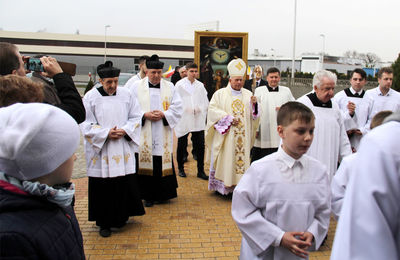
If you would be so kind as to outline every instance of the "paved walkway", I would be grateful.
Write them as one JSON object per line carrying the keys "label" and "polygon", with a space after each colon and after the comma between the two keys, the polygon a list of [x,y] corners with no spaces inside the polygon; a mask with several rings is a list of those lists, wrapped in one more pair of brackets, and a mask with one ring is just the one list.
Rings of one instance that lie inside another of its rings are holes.
{"label": "paved walkway", "polygon": [[[80,177],[85,173],[85,163],[81,146],[77,153],[78,157],[74,170],[74,182],[76,186],[76,204],[75,209],[83,235],[85,252],[87,259],[239,259],[241,235],[231,217],[231,199],[216,194],[207,189],[207,182],[196,177],[196,162],[190,157],[189,162],[185,164],[185,171],[189,176],[185,178],[177,177],[179,185],[177,198],[166,204],[156,205],[151,208],[147,208],[144,216],[130,218],[128,224],[118,232],[114,232],[110,238],[100,238],[96,224],[88,221],[88,210],[87,177]],[[311,253],[310,259],[329,259],[332,242],[336,225],[336,221],[332,221],[326,245],[322,247],[320,251]]]}

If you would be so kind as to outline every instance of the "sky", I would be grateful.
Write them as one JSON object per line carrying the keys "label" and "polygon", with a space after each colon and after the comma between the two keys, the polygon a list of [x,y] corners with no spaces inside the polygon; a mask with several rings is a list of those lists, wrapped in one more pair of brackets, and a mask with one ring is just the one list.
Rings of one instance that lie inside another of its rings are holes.
{"label": "sky", "polygon": [[[158,0],[132,1],[112,0],[63,0],[18,0],[0,0],[0,29],[7,31],[35,32],[42,30],[51,33],[61,33],[74,34],[78,29],[80,34],[104,35],[105,25],[111,25],[107,30],[107,35],[120,36],[184,39],[190,26],[219,20],[220,31],[249,33],[249,55],[257,48],[261,53],[292,58],[293,47],[294,7],[295,0],[250,0],[246,1],[232,0],[204,0],[198,1]],[[383,62],[396,60],[400,52],[400,0],[297,0],[296,39],[296,56],[306,53],[320,53],[324,50],[326,54],[340,56],[349,50],[355,50],[360,53],[372,52],[378,55]],[[325,49],[323,42],[325,37]]]}

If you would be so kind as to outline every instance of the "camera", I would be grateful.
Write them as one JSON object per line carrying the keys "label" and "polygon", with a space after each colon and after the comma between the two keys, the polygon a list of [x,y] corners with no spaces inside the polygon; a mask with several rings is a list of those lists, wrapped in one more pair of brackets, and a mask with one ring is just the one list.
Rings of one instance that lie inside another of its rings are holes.
{"label": "camera", "polygon": [[29,58],[24,65],[26,70],[34,71],[39,72],[44,72],[44,69],[42,64],[39,58]]}

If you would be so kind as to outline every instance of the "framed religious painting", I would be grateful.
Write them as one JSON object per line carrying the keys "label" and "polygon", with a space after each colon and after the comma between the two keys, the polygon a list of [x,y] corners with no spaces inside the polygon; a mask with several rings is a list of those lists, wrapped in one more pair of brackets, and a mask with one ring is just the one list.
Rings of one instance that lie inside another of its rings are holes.
{"label": "framed religious painting", "polygon": [[234,32],[225,32],[203,31],[195,31],[195,63],[199,65],[199,76],[207,91],[210,100],[215,91],[226,86],[228,83],[229,74],[228,76],[227,65],[232,59],[239,58],[243,59],[247,65],[248,49],[248,33]]}

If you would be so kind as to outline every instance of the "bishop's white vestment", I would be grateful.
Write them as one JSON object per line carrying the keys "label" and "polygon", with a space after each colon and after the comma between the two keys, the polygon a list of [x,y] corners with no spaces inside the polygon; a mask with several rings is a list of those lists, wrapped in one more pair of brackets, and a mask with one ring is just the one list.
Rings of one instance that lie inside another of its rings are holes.
{"label": "bishop's white vestment", "polygon": [[[205,138],[207,147],[211,153],[210,164],[210,172],[209,189],[218,191],[223,194],[231,193],[238,182],[250,165],[250,151],[254,141],[256,131],[258,127],[259,121],[258,113],[254,113],[254,109],[251,99],[252,93],[248,90],[243,88],[239,91],[233,90],[228,83],[228,86],[219,90],[214,93],[209,105],[207,119],[206,133]],[[231,124],[233,117],[240,119],[239,124],[235,126]]]}

